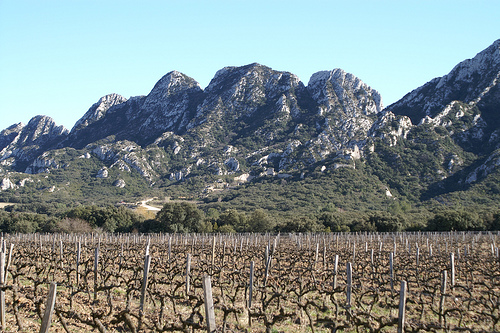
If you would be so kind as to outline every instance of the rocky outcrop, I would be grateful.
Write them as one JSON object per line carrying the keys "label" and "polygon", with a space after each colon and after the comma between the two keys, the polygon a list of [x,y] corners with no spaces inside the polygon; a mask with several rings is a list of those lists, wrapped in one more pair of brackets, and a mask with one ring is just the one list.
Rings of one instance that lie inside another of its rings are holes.
{"label": "rocky outcrop", "polygon": [[16,185],[8,178],[3,178],[1,182],[0,183],[0,190],[5,191],[5,190],[12,189],[16,188]]}
{"label": "rocky outcrop", "polygon": [[107,178],[109,173],[107,168],[106,167],[102,167],[104,168],[101,168],[98,172],[96,176],[98,178]]}
{"label": "rocky outcrop", "polygon": [[124,188],[126,186],[126,182],[122,179],[118,179],[116,180],[112,183],[112,187],[113,186],[120,188]]}
{"label": "rocky outcrop", "polygon": [[109,109],[114,106],[123,103],[127,101],[126,97],[116,94],[110,94],[100,98],[98,102],[91,106],[84,116],[77,121],[71,131],[74,132],[79,130],[95,122],[104,117],[104,116]]}
{"label": "rocky outcrop", "polygon": [[500,39],[493,43],[490,47],[479,53],[473,58],[464,61],[455,66],[450,73],[442,77],[436,78],[407,94],[402,99],[391,105],[386,109],[396,114],[409,116],[413,123],[419,123],[424,117],[428,116],[433,118],[447,106],[454,101],[460,101],[467,104],[480,105],[486,105],[490,103],[488,99],[493,99],[498,100],[500,72]]}
{"label": "rocky outcrop", "polygon": [[14,125],[5,130],[0,133],[0,141],[4,147],[0,152],[0,163],[14,167],[23,172],[29,164],[34,163],[36,158],[48,150],[56,148],[68,136],[68,130],[62,126],[57,126],[52,118],[45,116],[36,116],[31,119],[25,127],[21,124]]}
{"label": "rocky outcrop", "polygon": [[8,146],[16,143],[22,130],[25,126],[25,125],[21,123],[17,123],[7,128],[0,132],[0,151],[2,151]]}
{"label": "rocky outcrop", "polygon": [[344,149],[354,149],[354,146],[362,147],[367,137],[383,107],[381,97],[379,93],[364,83],[358,78],[340,69],[313,73],[307,88],[318,105],[316,111],[322,121],[316,125],[322,130],[313,142],[316,147],[315,155],[321,160],[333,153],[339,152]]}

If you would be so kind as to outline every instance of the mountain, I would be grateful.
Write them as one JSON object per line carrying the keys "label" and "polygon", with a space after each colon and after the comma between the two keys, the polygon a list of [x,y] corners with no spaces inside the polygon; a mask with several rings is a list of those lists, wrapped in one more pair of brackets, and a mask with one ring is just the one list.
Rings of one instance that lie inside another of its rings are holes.
{"label": "mountain", "polygon": [[[77,197],[80,202],[152,195],[167,196],[182,194],[210,201],[234,202],[253,207],[269,204],[257,199],[244,203],[243,196],[266,196],[270,186],[274,191],[285,184],[309,187],[313,193],[328,183],[323,195],[305,200],[322,206],[332,203],[343,209],[369,209],[386,206],[396,200],[410,202],[415,205],[433,201],[446,202],[457,200],[491,202],[495,199],[500,161],[500,92],[498,83],[500,74],[500,39],[475,57],[460,63],[447,75],[431,80],[384,109],[381,94],[355,76],[340,69],[314,73],[306,86],[295,74],[275,70],[257,63],[239,67],[226,67],[218,71],[205,90],[194,79],[176,71],[169,72],[157,82],[148,95],[125,98],[115,93],[102,97],[79,119],[70,131],[56,125],[50,117],[36,116],[27,125],[16,124],[0,132],[0,176],[7,183],[0,199],[11,200],[13,195],[21,196],[47,188],[62,201]],[[292,210],[301,205],[290,198],[297,194],[284,191],[284,205],[275,209]]]}

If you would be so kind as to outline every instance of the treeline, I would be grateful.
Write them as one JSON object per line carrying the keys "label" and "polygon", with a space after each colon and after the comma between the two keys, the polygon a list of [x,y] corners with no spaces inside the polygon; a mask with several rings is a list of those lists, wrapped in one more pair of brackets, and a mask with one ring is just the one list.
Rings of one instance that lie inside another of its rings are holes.
{"label": "treeline", "polygon": [[212,207],[203,210],[189,202],[171,202],[164,205],[154,218],[148,219],[135,211],[122,206],[79,206],[63,212],[51,211],[50,207],[33,212],[23,205],[9,206],[0,211],[0,231],[8,233],[61,232],[65,233],[78,232],[139,232],[146,233],[157,232],[180,233],[196,232],[201,233],[266,232],[350,232],[367,231],[371,232],[424,231],[470,231],[500,230],[500,212],[476,208],[439,209],[435,211],[417,210],[406,212],[373,211],[363,212],[352,211],[346,212],[325,208],[314,214],[301,216],[285,215],[260,209],[249,211],[241,211],[234,209],[223,210]]}

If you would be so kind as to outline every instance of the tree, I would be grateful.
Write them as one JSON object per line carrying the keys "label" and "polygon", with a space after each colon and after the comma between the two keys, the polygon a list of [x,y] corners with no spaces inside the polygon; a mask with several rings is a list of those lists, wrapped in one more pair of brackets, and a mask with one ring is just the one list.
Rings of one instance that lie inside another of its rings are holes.
{"label": "tree", "polygon": [[186,202],[180,203],[166,203],[156,216],[156,220],[157,224],[155,229],[150,231],[176,232],[186,233],[189,232],[205,232],[208,227],[205,223],[203,212],[194,205]]}
{"label": "tree", "polygon": [[100,207],[94,205],[92,206],[79,206],[63,214],[62,218],[79,219],[84,220],[93,228],[101,228],[107,232],[130,232],[134,226],[143,222],[144,220],[142,216],[136,213],[131,210],[121,206],[119,207],[112,206]]}
{"label": "tree", "polygon": [[432,231],[456,231],[479,230],[484,230],[485,226],[483,222],[479,219],[479,215],[475,211],[457,210],[448,210],[436,213],[434,217],[430,219],[428,225],[428,229]]}
{"label": "tree", "polygon": [[275,227],[275,223],[268,215],[263,209],[256,209],[250,216],[248,220],[248,229],[245,231],[254,232],[264,232],[271,231]]}
{"label": "tree", "polygon": [[319,232],[324,231],[324,227],[315,220],[310,218],[311,217],[304,216],[300,217],[294,217],[290,220],[286,221],[284,225],[280,227],[280,230],[284,232]]}
{"label": "tree", "polygon": [[350,230],[346,216],[344,214],[331,211],[323,211],[318,218],[319,222],[323,224],[327,228],[328,228],[333,232],[349,232]]}
{"label": "tree", "polygon": [[219,230],[222,226],[227,225],[231,226],[238,232],[244,232],[248,230],[248,221],[247,217],[244,213],[240,213],[235,209],[228,209],[221,214],[218,220]]}
{"label": "tree", "polygon": [[387,212],[377,211],[370,214],[369,219],[370,224],[375,226],[377,232],[396,232],[404,230],[405,224],[406,226],[405,220],[403,216],[398,214],[391,214]]}

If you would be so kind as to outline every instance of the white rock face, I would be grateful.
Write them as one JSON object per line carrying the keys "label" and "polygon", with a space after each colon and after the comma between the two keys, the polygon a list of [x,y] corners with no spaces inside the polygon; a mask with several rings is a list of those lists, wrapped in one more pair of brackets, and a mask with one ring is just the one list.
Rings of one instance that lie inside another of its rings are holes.
{"label": "white rock face", "polygon": [[198,82],[188,76],[176,71],[172,71],[160,79],[145,99],[143,106],[142,104],[143,114],[147,117],[139,124],[139,131],[144,134],[161,131],[163,132],[170,131],[177,131],[181,128],[185,127],[190,119],[188,118],[192,95],[201,94],[202,90]]}
{"label": "white rock face", "polygon": [[32,183],[34,182],[33,179],[29,178],[25,178],[21,180],[20,180],[18,184],[20,187],[24,187],[26,183],[26,182],[30,182]]}
{"label": "white rock face", "polygon": [[307,87],[313,94],[313,98],[327,107],[327,111],[330,111],[337,106],[332,102],[337,102],[346,114],[354,114],[360,112],[366,115],[380,112],[383,108],[382,99],[380,94],[353,75],[337,68],[331,71],[323,71],[315,73],[311,77]]}
{"label": "white rock face", "polygon": [[100,160],[104,161],[114,159],[116,155],[112,148],[106,145],[102,145],[104,146],[96,146],[92,151]]}
{"label": "white rock face", "polygon": [[117,179],[119,180],[114,181],[112,185],[113,186],[120,188],[124,188],[126,186],[126,182],[122,179]]}
{"label": "white rock face", "polygon": [[245,183],[251,180],[252,178],[252,176],[250,174],[246,173],[234,178],[234,181],[237,182],[241,183]]}
{"label": "white rock face", "polygon": [[178,172],[171,173],[169,179],[171,181],[179,181],[183,179],[184,177],[184,175],[182,171],[176,171]]}
{"label": "white rock face", "polygon": [[[384,138],[389,145],[390,146],[395,146],[398,142],[400,138],[406,138],[411,129],[414,127],[410,118],[405,116],[397,116],[393,113],[389,111],[384,110],[378,120],[374,124],[369,132],[369,136]],[[369,147],[369,151],[373,152],[374,147]]]}
{"label": "white rock face", "polygon": [[57,126],[52,118],[45,116],[34,116],[25,127],[20,123],[12,126],[0,132],[0,143],[2,146],[0,153],[0,162],[11,159],[2,165],[15,165],[17,161],[30,162],[43,152],[41,148],[47,146],[54,145],[68,136],[68,130],[62,126]]}
{"label": "white rock face", "polygon": [[[256,63],[240,67],[226,67],[218,71],[204,92],[204,99],[197,107],[195,116],[186,127],[189,130],[197,127],[202,134],[203,146],[211,144],[214,140],[214,126],[229,119],[236,121],[240,120],[244,123],[255,116],[256,112],[266,106],[268,114],[273,116],[276,121],[283,121],[298,114],[300,109],[293,94],[294,89],[300,90],[304,88],[298,77],[290,73],[275,71],[265,66]],[[262,134],[272,140],[274,133],[264,133]]]}
{"label": "white rock face", "polygon": [[0,190],[4,191],[9,189],[13,189],[16,188],[16,187],[9,178],[3,178],[0,184]]}
{"label": "white rock face", "polygon": [[482,165],[478,167],[472,172],[468,175],[465,181],[468,185],[477,181],[479,177],[485,177],[499,167],[500,167],[500,152],[496,151],[498,152],[492,154],[488,158]]}
{"label": "white rock face", "polygon": [[30,166],[29,165],[25,171],[25,173],[29,174],[46,173],[50,173],[51,168],[52,169],[58,169],[59,167],[58,163],[53,159],[49,158],[47,158],[46,159],[47,155],[45,152],[43,155],[33,161]]}
{"label": "white rock face", "polygon": [[224,162],[224,163],[230,172],[237,172],[240,170],[240,166],[239,162],[236,158],[232,157],[228,159]]}
{"label": "white rock face", "polygon": [[364,83],[358,78],[340,69],[335,69],[331,71],[324,71],[313,74],[308,84],[307,88],[318,105],[317,114],[325,118],[324,123],[318,123],[317,127],[323,131],[310,142],[313,158],[317,160],[323,160],[331,154],[346,149],[354,150],[356,146],[363,148],[366,139],[383,107],[381,97],[379,93]]}
{"label": "white rock face", "polygon": [[259,175],[262,176],[274,176],[276,175],[276,171],[275,173],[274,168],[265,168],[265,171]]}
{"label": "white rock face", "polygon": [[99,178],[104,179],[102,178],[107,178],[109,173],[107,168],[105,167],[104,167],[100,169],[97,174],[96,177]]}
{"label": "white rock face", "polygon": [[176,155],[180,152],[181,148],[182,148],[178,142],[176,141],[174,144],[173,149],[173,153]]}
{"label": "white rock face", "polygon": [[90,153],[89,154],[88,152],[84,154],[78,157],[81,159],[90,159],[91,157]]}

